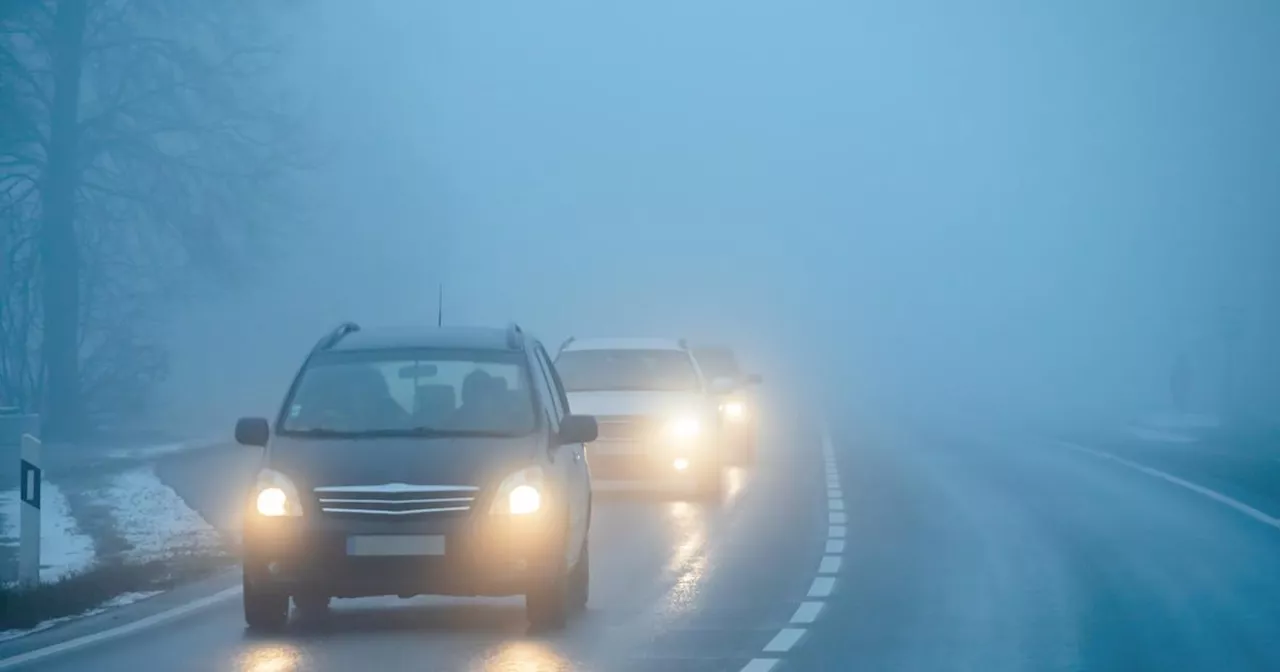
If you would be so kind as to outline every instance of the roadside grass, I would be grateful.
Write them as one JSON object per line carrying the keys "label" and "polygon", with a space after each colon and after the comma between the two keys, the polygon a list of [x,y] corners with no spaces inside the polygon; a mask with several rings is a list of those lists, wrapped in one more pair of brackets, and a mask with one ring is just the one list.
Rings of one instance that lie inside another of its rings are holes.
{"label": "roadside grass", "polygon": [[103,561],[88,569],[32,588],[22,588],[12,585],[0,587],[0,631],[33,628],[46,621],[89,613],[121,595],[167,590],[181,584],[210,576],[238,562],[235,555],[224,550],[212,551],[207,549],[196,552],[176,552],[162,558],[139,562],[116,560]]}

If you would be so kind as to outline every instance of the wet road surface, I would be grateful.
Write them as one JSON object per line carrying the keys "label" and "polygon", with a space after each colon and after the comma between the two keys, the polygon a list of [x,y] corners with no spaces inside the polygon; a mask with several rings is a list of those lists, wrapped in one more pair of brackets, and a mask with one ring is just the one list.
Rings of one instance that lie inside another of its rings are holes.
{"label": "wet road surface", "polygon": [[1126,672],[1145,670],[1280,670],[1280,528],[1198,493],[1120,463],[1042,438],[836,425],[827,459],[817,437],[785,441],[770,437],[757,467],[728,471],[729,492],[724,501],[709,505],[672,496],[602,495],[593,526],[592,601],[588,612],[559,634],[528,635],[521,600],[397,599],[338,601],[328,623],[297,623],[280,636],[254,637],[245,633],[237,598],[174,622],[33,664],[29,669],[57,672],[155,669],[272,672],[294,670],[445,670],[511,672],[558,670],[684,671],[853,670],[1100,670]]}

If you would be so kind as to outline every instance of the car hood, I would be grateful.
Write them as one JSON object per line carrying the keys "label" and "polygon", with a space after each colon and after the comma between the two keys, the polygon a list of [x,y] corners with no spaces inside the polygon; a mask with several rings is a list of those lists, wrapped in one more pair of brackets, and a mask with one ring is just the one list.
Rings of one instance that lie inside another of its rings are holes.
{"label": "car hood", "polygon": [[700,393],[656,391],[582,391],[568,393],[569,406],[572,413],[602,417],[613,416],[644,415],[666,415],[705,410],[709,399]]}
{"label": "car hood", "polygon": [[394,438],[388,437],[357,439],[276,436],[272,441],[265,466],[288,476],[300,490],[332,486],[403,484],[412,485],[455,485],[485,488],[493,486],[510,473],[535,463],[540,442],[536,434],[518,438],[460,437],[438,438]]}

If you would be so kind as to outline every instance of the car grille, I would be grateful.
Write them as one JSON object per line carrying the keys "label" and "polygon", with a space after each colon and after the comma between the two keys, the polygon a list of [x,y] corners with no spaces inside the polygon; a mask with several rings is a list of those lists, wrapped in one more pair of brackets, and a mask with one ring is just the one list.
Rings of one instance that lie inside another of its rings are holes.
{"label": "car grille", "polygon": [[641,441],[654,436],[654,424],[652,420],[644,417],[636,416],[607,416],[597,417],[598,435],[597,441]]}
{"label": "car grille", "polygon": [[478,488],[460,485],[413,485],[396,483],[380,485],[336,486],[314,488],[314,492],[321,511],[328,515],[348,517],[403,517],[449,515],[462,515],[471,510]]}

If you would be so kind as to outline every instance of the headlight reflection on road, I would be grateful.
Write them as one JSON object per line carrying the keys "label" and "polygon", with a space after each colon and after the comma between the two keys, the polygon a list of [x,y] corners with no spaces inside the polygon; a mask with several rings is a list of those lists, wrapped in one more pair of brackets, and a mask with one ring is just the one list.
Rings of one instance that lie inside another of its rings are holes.
{"label": "headlight reflection on road", "polygon": [[486,672],[558,672],[571,669],[570,661],[557,654],[544,644],[536,642],[512,642],[504,645],[486,659],[482,669]]}
{"label": "headlight reflection on road", "polygon": [[729,506],[733,504],[742,492],[746,486],[748,478],[747,470],[741,467],[734,466],[728,469],[725,475],[725,489],[723,494],[722,505]]}
{"label": "headlight reflection on road", "polygon": [[676,574],[677,578],[668,598],[668,608],[674,613],[688,612],[693,609],[699,586],[706,573],[707,565],[705,550],[707,527],[705,509],[686,502],[672,502],[669,506],[668,513],[675,537],[672,544],[673,550],[665,568],[666,573]]}
{"label": "headlight reflection on road", "polygon": [[301,668],[302,652],[297,648],[286,644],[284,645],[270,645],[252,649],[242,656],[238,669],[242,672],[292,672]]}

